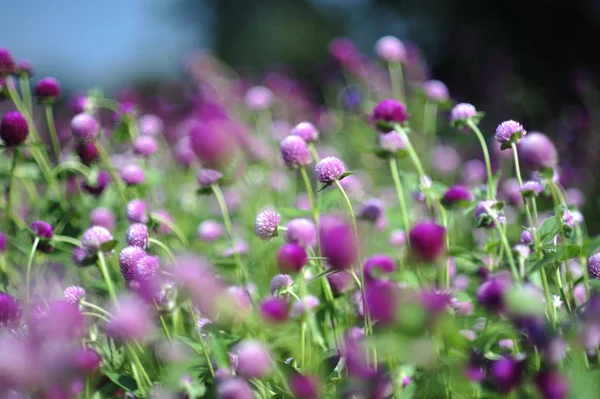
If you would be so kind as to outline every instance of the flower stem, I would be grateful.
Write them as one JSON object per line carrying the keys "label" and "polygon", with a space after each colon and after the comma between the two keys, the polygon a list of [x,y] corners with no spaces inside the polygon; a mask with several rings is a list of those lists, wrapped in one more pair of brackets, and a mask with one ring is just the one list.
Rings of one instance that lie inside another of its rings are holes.
{"label": "flower stem", "polygon": [[53,114],[52,105],[48,104],[45,107],[45,112],[46,120],[54,152],[56,163],[59,164],[60,162],[60,156],[61,152],[59,140],[56,128]]}
{"label": "flower stem", "polygon": [[111,177],[111,178],[116,186],[119,193],[124,204],[128,201],[127,195],[125,191],[125,188],[121,179],[117,174],[113,165],[107,153],[103,147],[99,142],[96,142],[96,147],[101,158]]}
{"label": "flower stem", "polygon": [[467,121],[468,126],[474,131],[480,143],[483,153],[486,167],[487,179],[487,197],[490,201],[495,198],[495,188],[493,185],[491,163],[489,153],[486,142],[481,132],[477,126],[469,118]]}
{"label": "flower stem", "polygon": [[108,292],[115,304],[119,304],[118,303],[116,295],[108,269],[106,265],[105,259],[104,255],[102,251],[98,251],[97,254],[99,262],[100,269],[104,279],[107,286]]}
{"label": "flower stem", "polygon": [[23,100],[23,104],[31,113],[32,109],[32,101],[30,84],[29,77],[25,74],[21,73],[18,80]]}
{"label": "flower stem", "polygon": [[109,317],[112,317],[112,314],[101,307],[89,302],[83,300],[79,303],[83,306],[88,307],[91,309],[93,309]]}
{"label": "flower stem", "polygon": [[188,298],[187,304],[196,330],[198,334],[202,350],[210,372],[212,377],[214,378],[215,374],[205,341],[201,331],[198,324],[195,312],[191,302]]}
{"label": "flower stem", "polygon": [[388,63],[388,68],[392,90],[393,97],[398,99],[403,102],[405,101],[405,97],[404,78],[402,66],[400,63]]}
{"label": "flower stem", "polygon": [[6,219],[9,226],[10,226],[10,217],[8,217],[12,209],[12,194],[14,190],[14,177],[18,160],[20,153],[20,151],[17,147],[13,153],[13,157],[10,172],[7,193],[6,213],[7,217]]}
{"label": "flower stem", "polygon": [[389,157],[389,164],[397,195],[403,220],[402,221],[403,228],[407,233],[410,228],[410,217],[409,219],[406,203],[401,181],[398,174],[398,168],[397,161],[395,157]]}
{"label": "flower stem", "polygon": [[310,203],[312,212],[313,219],[314,223],[318,226],[319,220],[319,210],[315,202],[315,198],[312,186],[307,172],[305,167],[301,167],[300,172],[306,188]]}
{"label": "flower stem", "polygon": [[521,283],[521,278],[518,272],[514,259],[511,249],[503,229],[497,218],[494,218],[493,222],[500,236],[502,243],[507,254],[510,266],[513,276],[517,282]]}
{"label": "flower stem", "polygon": [[31,270],[33,259],[39,243],[41,238],[37,237],[34,240],[29,256],[26,271],[26,296],[28,304],[30,300],[30,284]]}
{"label": "flower stem", "polygon": [[158,240],[154,238],[150,237],[149,239],[149,243],[154,244],[160,247],[164,250],[171,261],[176,262],[175,258],[172,252],[165,244]]}

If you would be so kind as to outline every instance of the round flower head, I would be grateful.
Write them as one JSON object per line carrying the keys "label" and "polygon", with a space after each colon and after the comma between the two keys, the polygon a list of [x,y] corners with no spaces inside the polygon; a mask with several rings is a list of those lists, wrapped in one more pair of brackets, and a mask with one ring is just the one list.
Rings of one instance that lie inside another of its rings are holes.
{"label": "round flower head", "polygon": [[127,228],[126,235],[126,241],[127,245],[132,246],[140,247],[144,249],[148,247],[149,241],[149,236],[148,229],[146,225],[141,223],[134,223]]}
{"label": "round flower head", "polygon": [[407,61],[407,51],[403,43],[397,38],[393,36],[389,35],[380,38],[376,41],[375,46],[375,52],[378,57],[382,60],[389,63],[401,63]]}
{"label": "round flower head", "polygon": [[502,311],[505,306],[504,299],[504,295],[507,290],[507,285],[505,282],[498,279],[490,279],[482,284],[477,291],[477,299],[480,304],[489,311],[496,312]]}
{"label": "round flower head", "polygon": [[397,153],[398,151],[406,149],[406,144],[401,136],[396,131],[392,130],[387,133],[380,134],[378,138],[379,146],[381,149],[393,154]]}
{"label": "round flower head", "polygon": [[174,146],[174,155],[176,159],[180,164],[186,168],[189,168],[196,159],[196,155],[191,146],[191,141],[189,136],[185,136],[178,141]]}
{"label": "round flower head", "polygon": [[308,248],[316,246],[317,240],[317,231],[313,222],[307,219],[301,218],[297,218],[289,221],[286,226],[285,237],[286,241],[290,243],[294,243],[300,246]]}
{"label": "round flower head", "polygon": [[34,67],[32,62],[31,61],[26,59],[23,59],[18,61],[17,66],[17,73],[21,75],[25,75],[29,77],[32,77],[35,73]]}
{"label": "round flower head", "polygon": [[293,283],[292,277],[286,274],[276,274],[272,279],[269,286],[270,294],[274,295],[278,293],[278,291],[286,289],[290,287]]}
{"label": "round flower head", "polygon": [[301,122],[294,127],[289,134],[300,137],[307,142],[313,142],[319,139],[319,133],[317,129],[314,125],[309,122]]}
{"label": "round flower head", "polygon": [[212,220],[204,220],[199,226],[197,232],[197,236],[200,240],[208,242],[213,242],[217,240],[223,236],[224,229],[222,224],[216,221]]}
{"label": "round flower head", "polygon": [[4,253],[7,251],[8,247],[8,240],[6,235],[4,232],[0,231],[0,254]]}
{"label": "round flower head", "polygon": [[445,228],[431,221],[422,221],[414,225],[409,234],[409,241],[411,250],[413,253],[419,260],[427,262],[433,262],[443,254],[445,250],[445,242],[444,240],[446,232]]}
{"label": "round flower head", "polygon": [[34,90],[36,96],[39,100],[44,102],[56,100],[60,95],[60,84],[58,80],[52,77],[45,77],[37,82]]}
{"label": "round flower head", "polygon": [[147,281],[155,277],[159,268],[159,262],[158,257],[146,255],[138,259],[135,265],[135,280],[139,282]]}
{"label": "round flower head", "polygon": [[590,277],[596,279],[600,279],[600,253],[596,253],[589,258],[588,265],[588,272]]}
{"label": "round flower head", "polygon": [[247,91],[245,95],[245,100],[246,104],[251,110],[256,111],[261,111],[270,108],[274,100],[274,95],[271,90],[266,87],[262,86],[254,86]]}
{"label": "round flower head", "polygon": [[450,207],[467,203],[473,201],[474,197],[471,191],[467,188],[461,185],[456,185],[451,187],[445,192],[443,197],[441,201],[443,205]]}
{"label": "round flower head", "polygon": [[344,294],[353,290],[355,286],[354,280],[351,274],[346,271],[337,271],[337,272],[330,274],[326,276],[328,282],[331,288],[332,292],[335,296],[339,296]]}
{"label": "round flower head", "polygon": [[387,324],[393,322],[396,318],[398,302],[398,288],[396,284],[390,281],[376,281],[366,287],[365,292],[365,303],[368,309],[371,318],[381,323]]}
{"label": "round flower head", "polygon": [[525,167],[532,170],[540,170],[556,166],[558,162],[558,154],[556,148],[550,139],[544,134],[537,132],[532,132],[525,137],[520,141],[518,146],[519,158]]}
{"label": "round flower head", "polygon": [[92,163],[99,158],[99,152],[97,147],[94,142],[84,143],[81,142],[77,144],[76,151],[82,163],[88,166]]}
{"label": "round flower head", "polygon": [[86,292],[84,288],[79,286],[70,286],[65,289],[63,294],[66,301],[72,304],[77,305],[83,300],[86,294]]}
{"label": "round flower head", "polygon": [[109,171],[101,171],[97,174],[95,182],[86,181],[82,184],[82,188],[87,192],[97,197],[101,195],[111,182],[111,177]]}
{"label": "round flower head", "polygon": [[290,314],[292,318],[296,319],[304,316],[314,309],[319,306],[319,302],[318,298],[312,295],[308,295],[302,298],[301,298],[293,304]]}
{"label": "round flower head", "polygon": [[145,175],[143,169],[139,166],[135,164],[128,164],[121,169],[121,177],[124,182],[129,185],[138,185],[143,183],[145,179]]}
{"label": "round flower head", "polygon": [[361,206],[357,214],[357,218],[371,222],[375,223],[381,219],[383,215],[384,211],[384,206],[383,201],[376,198],[372,198],[365,201]]}
{"label": "round flower head", "polygon": [[261,378],[267,376],[273,370],[273,361],[267,347],[261,342],[254,340],[244,340],[236,345],[232,351],[237,355],[237,366],[236,370],[237,374],[241,375],[248,378]]}
{"label": "round flower head", "polygon": [[396,263],[392,257],[385,255],[373,255],[365,261],[363,268],[364,272],[365,282],[373,282],[379,279],[380,275],[388,275],[394,272],[396,268]]}
{"label": "round flower head", "polygon": [[94,349],[90,348],[85,348],[77,350],[73,357],[73,362],[78,370],[87,375],[93,374],[95,372],[99,369],[102,360],[100,355]]}
{"label": "round flower head", "polygon": [[147,305],[137,298],[133,297],[123,298],[119,301],[119,306],[111,312],[113,316],[106,327],[106,332],[108,336],[118,341],[143,341],[152,333],[154,328],[152,318]]}
{"label": "round flower head", "polygon": [[287,300],[279,297],[273,297],[265,299],[261,304],[260,307],[260,312],[263,318],[269,321],[276,323],[280,323],[286,321],[288,317],[289,311],[289,304]]}
{"label": "round flower head", "polygon": [[310,164],[312,161],[311,155],[305,140],[299,136],[291,135],[282,140],[280,144],[280,150],[282,158],[287,167],[294,169]]}
{"label": "round flower head", "polygon": [[54,234],[53,231],[53,227],[49,223],[39,220],[38,220],[31,223],[30,227],[34,234],[40,238],[48,240],[52,238]]}
{"label": "round flower head", "polygon": [[329,217],[321,219],[319,237],[322,250],[322,255],[327,258],[328,264],[333,268],[339,270],[344,270],[349,268],[354,264],[357,259],[357,248],[358,246],[357,239],[351,226],[344,221],[334,217]]}
{"label": "round flower head", "polygon": [[395,247],[402,247],[405,245],[406,241],[406,233],[404,230],[398,229],[391,232],[388,240],[389,244]]}
{"label": "round flower head", "polygon": [[325,184],[329,183],[333,183],[335,180],[339,180],[346,171],[346,166],[339,158],[331,156],[333,157],[327,157],[321,160],[316,164],[315,169],[315,173],[317,178],[320,182]]}
{"label": "round flower head", "polygon": [[475,107],[471,104],[467,103],[459,103],[452,108],[450,115],[450,120],[452,123],[459,122],[464,122],[468,120],[477,116],[477,111]]}
{"label": "round flower head", "polygon": [[141,156],[148,157],[156,153],[158,149],[158,145],[155,139],[151,136],[147,136],[141,135],[136,139],[134,143],[133,148],[134,153]]}
{"label": "round flower head", "polygon": [[422,87],[425,94],[429,100],[437,102],[444,102],[448,100],[449,96],[448,89],[444,83],[438,80],[430,80],[423,83]]}
{"label": "round flower head", "polygon": [[287,243],[282,246],[277,253],[277,263],[281,271],[284,272],[292,273],[300,271],[306,263],[308,259],[306,252],[304,248],[296,244],[292,243]]}
{"label": "round flower head", "polygon": [[163,130],[164,125],[162,119],[155,115],[147,114],[140,117],[138,121],[138,129],[141,136],[155,136],[160,134]]}
{"label": "round flower head", "polygon": [[527,181],[521,186],[520,190],[523,196],[537,196],[542,192],[543,188],[542,184],[540,182],[534,181]]}
{"label": "round flower head", "polygon": [[78,266],[86,266],[83,264],[84,260],[88,257],[88,253],[82,248],[77,246],[73,248],[72,255],[72,259],[74,263]]}
{"label": "round flower head", "polygon": [[88,143],[94,140],[98,134],[100,130],[100,126],[99,122],[95,118],[95,117],[87,113],[82,113],[75,115],[71,121],[71,127],[73,135],[76,140],[86,143]]}
{"label": "round flower head", "polygon": [[495,135],[496,140],[501,144],[518,143],[527,133],[521,124],[517,122],[512,120],[507,121],[503,122],[497,127]]}
{"label": "round flower head", "polygon": [[491,379],[494,385],[502,392],[509,392],[515,388],[521,381],[524,375],[523,363],[514,358],[506,356],[493,361],[490,372],[491,374]]}
{"label": "round flower head", "polygon": [[5,76],[10,75],[16,72],[16,65],[14,60],[11,54],[6,48],[0,47],[0,76]]}
{"label": "round flower head", "polygon": [[218,183],[223,176],[221,172],[211,169],[202,169],[197,176],[197,180],[201,187],[209,187],[213,185]]}
{"label": "round flower head", "polygon": [[[533,243],[534,243],[534,237],[533,232],[528,229],[527,229],[523,231],[520,237],[520,242],[521,244],[530,245]],[[535,228],[532,229],[535,231]]]}
{"label": "round flower head", "polygon": [[281,217],[280,214],[272,210],[268,209],[263,211],[258,214],[255,220],[254,227],[254,232],[257,237],[264,240],[268,240],[275,236]]}
{"label": "round flower head", "polygon": [[535,384],[540,393],[542,398],[547,399],[565,399],[569,397],[569,384],[567,378],[557,370],[546,370],[540,372],[535,379]]}
{"label": "round flower head", "polygon": [[216,119],[209,122],[203,123],[198,123],[190,129],[190,146],[197,158],[204,167],[215,169],[219,169],[230,166],[235,161],[235,157],[238,151],[238,142],[236,139],[239,135],[238,133],[229,122],[220,119]]}
{"label": "round flower head", "polygon": [[433,166],[437,172],[443,175],[452,175],[456,172],[459,167],[461,163],[461,158],[457,151],[453,146],[446,145],[442,145],[436,147],[433,152],[432,159]]}
{"label": "round flower head", "polygon": [[582,208],[585,202],[585,197],[583,193],[580,189],[576,188],[573,187],[566,190],[565,195],[566,193],[566,199],[567,205],[576,207],[577,208]]}
{"label": "round flower head", "polygon": [[113,230],[115,225],[115,219],[114,215],[110,209],[105,207],[101,207],[93,210],[90,214],[90,219],[91,225],[96,226],[101,226],[109,230]]}
{"label": "round flower head", "polygon": [[128,220],[133,223],[145,223],[148,221],[148,217],[146,208],[146,204],[140,199],[133,199],[127,204],[126,209],[126,215]]}
{"label": "round flower head", "polygon": [[408,115],[406,107],[402,102],[394,99],[385,99],[378,104],[374,109],[372,115],[372,119],[373,121],[381,132],[388,132],[394,129],[394,124],[402,124],[408,119]]}
{"label": "round flower head", "polygon": [[26,140],[29,133],[29,128],[26,119],[17,111],[11,111],[4,114],[0,122],[0,137],[4,142],[5,145],[10,147],[20,145]]}
{"label": "round flower head", "polygon": [[82,236],[81,243],[82,241],[82,246],[89,254],[95,253],[101,249],[102,245],[114,239],[113,238],[110,232],[106,228],[99,226],[92,226],[85,231]]}
{"label": "round flower head", "polygon": [[338,62],[344,66],[349,64],[356,60],[358,56],[358,50],[354,42],[350,38],[344,37],[337,37],[332,40],[329,44],[329,52],[332,57]]}
{"label": "round flower head", "polygon": [[17,325],[21,318],[21,308],[18,301],[12,296],[7,293],[0,291],[0,327]]}
{"label": "round flower head", "polygon": [[501,224],[505,223],[506,220],[504,214],[499,210],[495,209],[496,201],[490,200],[486,200],[480,202],[476,207],[474,211],[474,216],[477,223],[479,227],[483,227],[491,229],[496,227],[496,220]]}
{"label": "round flower head", "polygon": [[322,385],[320,381],[314,377],[310,377],[305,375],[297,374],[292,374],[288,379],[288,384],[293,394],[296,399],[316,399],[321,398]]}
{"label": "round flower head", "polygon": [[217,389],[217,395],[218,399],[254,399],[255,395],[253,391],[247,382],[242,379],[238,378],[229,378],[219,382]]}
{"label": "round flower head", "polygon": [[119,264],[122,274],[124,278],[127,282],[131,282],[135,280],[136,276],[136,265],[139,259],[147,256],[146,252],[140,247],[129,246],[124,248],[119,255]]}

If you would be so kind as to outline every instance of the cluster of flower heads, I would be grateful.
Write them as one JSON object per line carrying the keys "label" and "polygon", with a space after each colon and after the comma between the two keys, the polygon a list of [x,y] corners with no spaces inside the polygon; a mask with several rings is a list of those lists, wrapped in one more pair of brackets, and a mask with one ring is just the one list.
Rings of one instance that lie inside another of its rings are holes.
{"label": "cluster of flower heads", "polygon": [[[341,110],[313,105],[310,92],[293,78],[279,73],[268,74],[261,83],[231,78],[210,54],[196,53],[185,63],[195,92],[184,107],[162,98],[150,100],[129,89],[112,100],[95,91],[74,98],[67,110],[60,109],[61,84],[52,77],[41,78],[28,92],[33,66],[0,47],[0,101],[8,105],[0,120],[0,135],[6,160],[7,189],[0,243],[0,271],[6,292],[0,292],[0,397],[101,397],[215,397],[233,399],[281,396],[305,399],[328,397],[489,397],[510,394],[559,399],[584,389],[572,384],[565,368],[577,364],[582,375],[597,366],[600,343],[600,297],[590,280],[600,279],[600,256],[587,234],[581,211],[586,196],[576,188],[563,189],[556,147],[546,134],[526,130],[517,120],[502,121],[487,139],[482,130],[483,113],[467,102],[453,105],[448,88],[440,81],[423,79],[425,68],[417,47],[386,35],[374,44],[377,61],[363,55],[349,38],[333,39],[329,49],[333,60],[357,85],[340,89]],[[456,134],[473,136],[473,152],[444,143],[436,135],[436,126],[455,127]],[[44,127],[32,115],[41,106],[49,116]],[[342,112],[354,113],[357,118],[339,117]],[[423,110],[423,121],[412,117]],[[33,168],[37,177],[27,180]]]}

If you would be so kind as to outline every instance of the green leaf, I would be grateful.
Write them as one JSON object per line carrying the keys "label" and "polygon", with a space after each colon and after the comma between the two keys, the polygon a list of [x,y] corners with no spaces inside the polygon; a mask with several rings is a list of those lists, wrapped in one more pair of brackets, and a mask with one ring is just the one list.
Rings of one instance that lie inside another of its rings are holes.
{"label": "green leaf", "polygon": [[331,377],[335,370],[338,365],[341,358],[339,354],[334,351],[330,351],[329,355],[322,361],[319,367],[320,374],[327,379]]}
{"label": "green leaf", "polygon": [[104,372],[104,375],[117,385],[122,388],[129,392],[135,392],[138,388],[136,381],[131,377],[111,372]]}
{"label": "green leaf", "polygon": [[118,240],[113,239],[104,243],[100,246],[100,250],[104,252],[109,252],[113,250],[118,244]]}
{"label": "green leaf", "polygon": [[310,217],[311,216],[311,212],[309,210],[305,210],[292,207],[287,207],[279,208],[278,206],[278,211],[283,217],[288,218]]}
{"label": "green leaf", "polygon": [[340,181],[347,177],[356,173],[356,171],[347,171],[345,172],[340,176],[338,180],[340,180]]}
{"label": "green leaf", "polygon": [[325,277],[328,275],[338,272],[338,270],[332,269],[327,269],[320,272],[315,275],[309,280],[307,284],[309,284],[323,277]]}
{"label": "green leaf", "polygon": [[593,255],[600,246],[600,236],[590,238],[585,241],[582,248],[581,253],[582,255],[587,257]]}
{"label": "green leaf", "polygon": [[329,187],[334,183],[329,182],[331,183],[327,183],[322,186],[318,191],[319,192],[320,192]]}
{"label": "green leaf", "polygon": [[212,188],[210,187],[202,187],[198,189],[197,188],[196,193],[198,195],[208,195],[212,194]]}
{"label": "green leaf", "polygon": [[127,124],[122,121],[116,126],[112,136],[114,141],[118,144],[121,144],[126,142],[130,136],[129,135],[129,128]]}
{"label": "green leaf", "polygon": [[554,216],[545,220],[542,224],[539,231],[541,241],[543,246],[548,243],[560,232],[562,226],[562,220],[558,216]]}
{"label": "green leaf", "polygon": [[543,258],[534,264],[530,270],[529,274],[532,274],[538,270],[556,262],[560,262],[577,257],[580,252],[580,247],[577,245],[566,245],[563,247],[561,246],[557,248],[556,252],[547,253]]}
{"label": "green leaf", "polygon": [[540,174],[543,180],[552,180],[554,176],[555,172],[554,169],[550,167],[551,168],[546,168],[542,170]]}

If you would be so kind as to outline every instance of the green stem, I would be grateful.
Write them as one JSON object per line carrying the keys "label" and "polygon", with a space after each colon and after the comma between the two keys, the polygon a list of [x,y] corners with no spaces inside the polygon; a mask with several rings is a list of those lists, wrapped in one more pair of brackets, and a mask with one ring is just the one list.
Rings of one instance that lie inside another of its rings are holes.
{"label": "green stem", "polygon": [[315,198],[312,186],[307,172],[305,167],[300,167],[300,172],[306,188],[310,203],[312,212],[313,220],[318,227],[319,221],[319,210],[315,202]]}
{"label": "green stem", "polygon": [[29,78],[27,74],[21,73],[19,76],[19,83],[23,99],[23,105],[32,113],[32,101],[30,83]]}
{"label": "green stem", "polygon": [[165,244],[158,240],[154,238],[150,237],[149,239],[149,243],[154,244],[162,248],[167,254],[171,261],[176,262],[176,260],[172,252]]}
{"label": "green stem", "polygon": [[405,102],[405,98],[404,77],[403,73],[402,64],[398,63],[388,63],[388,68],[392,89],[392,93],[393,97],[398,99],[403,102]]}
{"label": "green stem", "polygon": [[[169,330],[164,319],[163,315],[159,313],[159,318],[161,326],[162,329],[168,341],[171,342],[172,340]],[[155,301],[155,307],[158,313],[158,306]]]}
{"label": "green stem", "polygon": [[86,316],[92,316],[102,320],[106,322],[107,323],[111,322],[110,321],[106,316],[98,313],[92,312],[82,312],[81,314],[85,315]]}
{"label": "green stem", "polygon": [[190,300],[186,301],[196,330],[198,334],[202,350],[209,369],[212,377],[214,378],[215,374],[207,347],[205,341],[204,343],[204,338],[200,329],[198,323],[194,309]]}
{"label": "green stem", "polygon": [[114,166],[109,158],[108,154],[100,143],[96,141],[96,147],[101,158],[113,181],[116,186],[119,193],[124,204],[126,204],[128,200],[123,181],[121,179],[116,172]]}
{"label": "green stem", "polygon": [[392,156],[389,159],[389,164],[397,195],[400,207],[402,218],[402,223],[404,231],[408,232],[410,228],[410,220],[407,209],[405,198],[401,182],[398,172],[398,167],[396,158]]}
{"label": "green stem", "polygon": [[12,196],[14,185],[14,177],[19,155],[20,155],[20,151],[17,147],[13,153],[13,157],[10,172],[8,185],[7,192],[7,199],[6,210],[7,222],[10,227],[10,217],[8,217],[12,209]]}
{"label": "green stem", "polygon": [[521,282],[521,279],[517,269],[511,249],[503,229],[497,218],[494,218],[494,224],[500,236],[502,243],[507,254],[511,270],[516,282]]}
{"label": "green stem", "polygon": [[109,293],[116,306],[118,303],[116,295],[108,269],[106,265],[105,259],[104,255],[102,251],[98,251],[97,254],[100,268]]}
{"label": "green stem", "polygon": [[27,303],[31,302],[30,301],[30,284],[31,270],[33,259],[39,243],[41,238],[37,237],[34,240],[29,256],[26,271],[26,293]]}
{"label": "green stem", "polygon": [[83,306],[88,307],[102,313],[107,316],[112,318],[112,314],[101,307],[89,302],[83,300],[79,303]]}
{"label": "green stem", "polygon": [[166,218],[158,213],[152,211],[151,217],[155,220],[163,224],[173,231],[183,245],[188,246],[189,242],[185,235],[182,231],[177,225],[167,218]]}
{"label": "green stem", "polygon": [[60,155],[61,153],[60,144],[56,128],[53,114],[52,105],[48,104],[45,107],[45,114],[48,128],[54,152],[56,163],[60,165]]}
{"label": "green stem", "polygon": [[53,240],[57,242],[63,242],[71,244],[71,245],[81,247],[82,245],[81,241],[74,238],[62,235],[55,235],[54,237],[53,235]]}
{"label": "green stem", "polygon": [[92,175],[92,172],[89,167],[79,162],[75,161],[67,161],[58,165],[54,168],[52,172],[53,176],[58,176],[61,172],[66,171],[75,171],[86,177],[89,181]]}
{"label": "green stem", "polygon": [[487,197],[489,201],[495,198],[495,188],[493,184],[491,164],[489,153],[485,139],[481,132],[477,126],[472,120],[468,119],[467,122],[468,126],[474,131],[480,143],[483,153],[486,167],[487,179]]}

